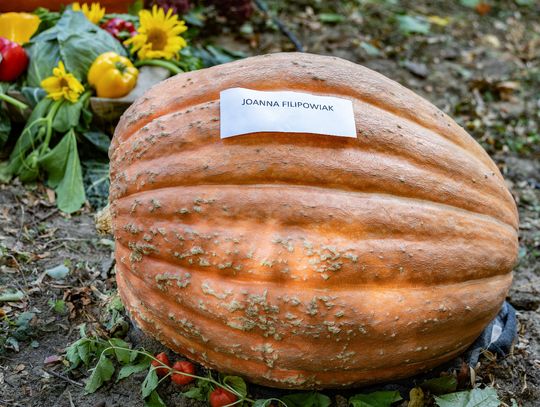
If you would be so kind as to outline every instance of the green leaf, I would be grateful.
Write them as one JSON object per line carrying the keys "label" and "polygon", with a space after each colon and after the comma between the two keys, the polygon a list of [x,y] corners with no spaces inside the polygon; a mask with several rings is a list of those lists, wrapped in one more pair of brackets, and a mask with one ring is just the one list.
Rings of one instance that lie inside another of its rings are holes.
{"label": "green leaf", "polygon": [[331,402],[330,398],[327,396],[317,392],[310,392],[308,393],[297,393],[288,395],[283,397],[282,401],[287,404],[288,407],[326,407],[330,406]]}
{"label": "green leaf", "polygon": [[81,208],[86,199],[82,178],[82,172],[78,154],[76,140],[74,132],[71,131],[64,136],[69,138],[69,142],[68,159],[66,164],[64,176],[55,190],[57,195],[57,205],[60,210],[67,213],[71,213]]}
{"label": "green leaf", "polygon": [[430,30],[430,23],[423,18],[422,17],[405,15],[396,15],[399,25],[399,29],[402,33],[407,34],[411,34],[415,33],[420,34],[428,34]]}
{"label": "green leaf", "polygon": [[150,360],[151,359],[147,358],[146,359],[136,364],[131,364],[123,366],[120,370],[117,378],[117,382],[132,375],[133,374],[141,372],[149,368],[150,366]]}
{"label": "green leaf", "polygon": [[445,395],[439,397],[435,396],[435,403],[440,407],[499,407],[501,403],[498,397],[495,389],[491,387],[489,387],[482,389],[475,389],[468,391],[458,392]]}
{"label": "green leaf", "polygon": [[31,87],[26,86],[22,87],[21,92],[31,107],[35,107],[46,95],[46,92],[40,87]]}
{"label": "green leaf", "polygon": [[158,384],[158,377],[156,373],[155,369],[150,369],[142,385],[141,389],[142,393],[142,397],[145,399],[146,398],[157,388]]}
{"label": "green leaf", "polygon": [[58,110],[54,117],[53,122],[53,129],[61,133],[66,132],[72,128],[76,127],[79,122],[83,105],[81,100],[74,103],[68,101],[64,101]]}
{"label": "green leaf", "polygon": [[[69,28],[59,33],[57,38],[60,46],[60,54],[65,64],[67,71],[75,75],[80,81],[85,81],[87,73],[91,65],[98,56],[105,52],[112,51],[122,56],[126,56],[126,52],[123,46],[111,35],[97,26],[91,23],[80,13],[67,10],[63,15]],[[77,26],[81,15],[85,21],[79,26]],[[74,28],[70,24],[75,24]]]}
{"label": "green leaf", "polygon": [[91,340],[84,338],[85,340],[82,341],[78,347],[77,345],[77,351],[80,359],[85,366],[88,366],[90,362],[91,354],[93,348],[93,344]]}
{"label": "green leaf", "polygon": [[50,28],[56,24],[60,18],[60,12],[52,12],[47,9],[42,7],[39,7],[32,12],[40,18],[40,24],[34,36],[36,36],[40,33]]}
{"label": "green leaf", "polygon": [[160,397],[156,390],[153,390],[148,399],[144,401],[144,407],[167,407],[166,405]]}
{"label": "green leaf", "polygon": [[457,379],[453,376],[444,376],[440,377],[427,380],[420,384],[421,388],[428,391],[433,394],[437,395],[455,392],[457,388]]}
{"label": "green leaf", "polygon": [[45,270],[45,274],[54,279],[62,279],[66,277],[69,273],[70,269],[63,264],[61,264],[56,266],[49,269]]}
{"label": "green leaf", "polygon": [[79,365],[82,360],[79,353],[78,348],[83,341],[87,341],[89,339],[85,338],[82,338],[70,345],[66,350],[66,358],[68,361],[70,365],[70,369],[75,369]]}
{"label": "green leaf", "polygon": [[42,156],[39,161],[40,166],[46,171],[48,176],[47,183],[51,188],[56,188],[62,180],[64,176],[65,170],[69,155],[70,147],[70,137],[66,134],[54,148]]}
{"label": "green leaf", "polygon": [[19,179],[23,182],[28,182],[33,181],[38,178],[39,172],[39,164],[38,166],[39,158],[39,150],[34,150],[23,160],[22,164],[18,173]]}
{"label": "green leaf", "polygon": [[235,376],[225,376],[223,379],[223,383],[229,386],[244,397],[248,396],[247,395],[247,386],[245,382],[241,377]]}
{"label": "green leaf", "polygon": [[111,140],[108,135],[100,131],[88,131],[82,133],[83,137],[89,142],[98,150],[108,155],[108,151],[110,144]]}
{"label": "green leaf", "polygon": [[238,52],[231,51],[224,48],[210,45],[203,47],[195,47],[191,48],[191,51],[194,56],[198,58],[202,61],[203,67],[208,67],[225,63],[240,59],[245,57],[245,54]]}
{"label": "green leaf", "polygon": [[16,326],[21,327],[28,327],[31,321],[35,316],[35,313],[26,311],[20,314],[16,322]]}
{"label": "green leaf", "polygon": [[108,359],[105,355],[101,355],[98,362],[93,371],[85,387],[86,394],[93,393],[105,382],[109,380],[112,376],[114,372],[114,366],[111,360]]}
{"label": "green leaf", "polygon": [[49,306],[53,309],[55,313],[62,315],[66,313],[67,312],[66,305],[65,301],[60,299],[55,301],[51,299],[48,302]]}
{"label": "green leaf", "polygon": [[129,345],[124,341],[118,338],[111,338],[109,341],[110,344],[116,347],[128,348],[126,349],[120,349],[114,348],[114,353],[117,359],[120,364],[128,364],[131,360],[131,356],[132,352],[129,348]]}
{"label": "green leaf", "polygon": [[0,181],[4,182],[8,182],[13,175],[19,174],[22,169],[23,163],[29,150],[38,148],[45,131],[42,123],[36,121],[42,119],[47,113],[52,103],[51,99],[46,98],[40,101],[33,110],[21,135],[18,139],[10,156],[9,162],[6,165],[4,162],[0,168]]}
{"label": "green leaf", "polygon": [[346,20],[346,17],[342,15],[334,13],[320,13],[319,16],[319,20],[324,23],[338,23],[342,22]]}
{"label": "green leaf", "polygon": [[58,43],[55,41],[33,41],[27,49],[30,61],[27,72],[27,82],[29,87],[40,87],[42,80],[52,75],[53,68],[57,66],[60,59],[60,49]]}
{"label": "green leaf", "polygon": [[349,404],[355,407],[389,407],[395,402],[403,400],[398,391],[379,391],[367,394],[359,394],[352,396],[349,400]]}
{"label": "green leaf", "polygon": [[204,401],[208,400],[210,393],[213,389],[212,385],[206,380],[198,379],[195,387],[193,387],[185,392],[182,393],[182,395],[188,398],[195,399],[195,400]]}

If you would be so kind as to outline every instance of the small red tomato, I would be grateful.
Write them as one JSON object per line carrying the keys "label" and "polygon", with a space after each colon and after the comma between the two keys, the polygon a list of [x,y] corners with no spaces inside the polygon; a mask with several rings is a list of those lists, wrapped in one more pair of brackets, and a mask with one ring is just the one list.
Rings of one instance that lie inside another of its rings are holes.
{"label": "small red tomato", "polygon": [[155,367],[156,367],[156,373],[159,377],[163,377],[169,372],[169,368],[163,367],[163,363],[164,364],[169,367],[170,367],[170,362],[168,357],[165,352],[161,352],[154,357],[158,360],[152,360],[151,365]]}
{"label": "small red tomato", "polygon": [[[173,369],[175,370],[193,375],[195,374],[195,368],[194,364],[188,361],[178,361],[173,365]],[[177,373],[172,373],[171,380],[176,384],[181,385],[185,385],[192,382],[194,378],[189,376]]]}
{"label": "small red tomato", "polygon": [[238,400],[237,396],[229,391],[222,388],[218,387],[210,393],[210,403],[211,407],[223,407],[235,402]]}

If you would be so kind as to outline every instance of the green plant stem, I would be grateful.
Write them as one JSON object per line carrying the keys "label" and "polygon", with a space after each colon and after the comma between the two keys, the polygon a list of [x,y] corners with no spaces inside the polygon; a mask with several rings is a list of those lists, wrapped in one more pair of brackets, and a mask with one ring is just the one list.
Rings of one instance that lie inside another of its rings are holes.
{"label": "green plant stem", "polygon": [[29,106],[22,102],[4,93],[0,93],[0,100],[2,100],[22,110],[25,109],[29,108]]}
{"label": "green plant stem", "polygon": [[146,60],[141,60],[137,61],[134,65],[137,67],[143,66],[145,65],[162,67],[168,69],[171,73],[176,74],[182,73],[184,71],[178,67],[178,66],[171,62],[163,60],[152,59],[148,59]]}
{"label": "green plant stem", "polygon": [[62,98],[61,100],[55,101],[51,107],[46,117],[45,116],[46,124],[46,132],[45,139],[41,147],[41,154],[45,153],[49,145],[52,134],[52,125],[54,118],[60,107],[64,101]]}

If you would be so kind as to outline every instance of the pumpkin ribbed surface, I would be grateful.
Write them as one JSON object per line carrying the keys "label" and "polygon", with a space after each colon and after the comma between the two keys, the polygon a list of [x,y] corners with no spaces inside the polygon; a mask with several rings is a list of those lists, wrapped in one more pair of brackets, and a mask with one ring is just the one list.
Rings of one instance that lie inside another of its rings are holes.
{"label": "pumpkin ribbed surface", "polygon": [[[349,386],[409,376],[453,358],[468,347],[497,313],[511,283],[511,271],[517,256],[517,209],[496,166],[481,147],[449,117],[416,94],[373,71],[338,58],[288,53],[253,58],[176,76],[156,86],[129,108],[119,123],[111,147],[111,209],[116,246],[118,288],[125,305],[142,328],[173,349],[222,372],[235,373],[261,384],[286,388],[312,388]],[[219,91],[235,86],[258,90],[290,90],[349,99],[354,105],[357,139],[294,133],[257,133],[220,140]]]}

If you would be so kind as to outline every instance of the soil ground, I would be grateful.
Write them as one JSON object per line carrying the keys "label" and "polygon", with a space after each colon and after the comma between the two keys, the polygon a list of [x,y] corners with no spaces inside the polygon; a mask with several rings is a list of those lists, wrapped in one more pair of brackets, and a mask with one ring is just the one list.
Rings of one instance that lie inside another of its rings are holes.
{"label": "soil ground", "polygon": [[[452,116],[484,146],[499,166],[518,205],[520,216],[520,255],[508,301],[518,310],[519,336],[511,355],[501,360],[483,356],[476,368],[476,382],[493,385],[504,403],[511,405],[513,398],[519,406],[540,406],[540,86],[540,5],[533,1],[493,1],[491,10],[485,16],[457,2],[401,1],[313,2],[274,2],[269,2],[271,12],[285,23],[309,52],[339,56],[374,69],[416,91]],[[104,329],[104,310],[115,290],[112,253],[113,241],[108,237],[98,236],[94,228],[93,209],[89,207],[72,216],[63,215],[52,205],[47,189],[41,185],[23,185],[16,182],[0,186],[0,290],[11,289],[24,293],[21,301],[3,302],[0,311],[0,338],[3,351],[0,355],[0,406],[79,406],[84,407],[143,406],[139,391],[144,374],[137,374],[116,384],[105,385],[93,395],[85,395],[82,386],[88,373],[83,368],[67,373],[61,362],[44,364],[46,358],[62,355],[66,346],[79,338],[79,326],[83,324],[94,333]],[[295,49],[293,44],[259,11],[238,33],[222,27],[214,41],[249,54],[257,54]],[[399,25],[399,15],[432,17],[428,33],[407,35]],[[184,399],[172,385],[164,385],[158,390],[169,406],[195,406],[203,403]],[[161,346],[131,326],[126,338],[135,345],[157,352]],[[52,278],[44,272],[58,265],[66,265],[70,273],[61,278]],[[259,395],[281,394],[273,390],[250,385],[251,391]],[[330,392],[335,405],[347,405],[339,392]],[[18,328],[13,324],[22,316],[30,320]]]}

